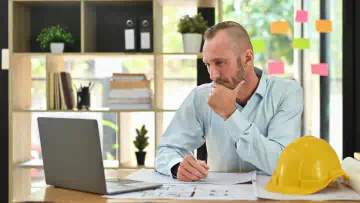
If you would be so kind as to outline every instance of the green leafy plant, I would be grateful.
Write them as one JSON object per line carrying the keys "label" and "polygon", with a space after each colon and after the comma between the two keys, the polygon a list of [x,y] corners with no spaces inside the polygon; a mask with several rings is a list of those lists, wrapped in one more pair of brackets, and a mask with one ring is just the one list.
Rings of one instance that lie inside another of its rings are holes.
{"label": "green leafy plant", "polygon": [[136,138],[133,143],[134,143],[135,147],[140,151],[138,152],[142,152],[149,144],[148,139],[150,137],[145,136],[148,132],[148,131],[145,127],[145,125],[143,125],[141,129],[136,129],[137,136],[136,137]]}
{"label": "green leafy plant", "polygon": [[47,27],[49,28],[44,28],[40,34],[38,36],[36,41],[40,42],[40,48],[43,50],[49,47],[50,43],[53,42],[62,42],[66,45],[70,45],[74,44],[75,41],[71,33],[66,31],[64,28],[60,27],[60,25],[56,25],[58,26]]}
{"label": "green leafy plant", "polygon": [[204,34],[204,33],[208,28],[207,21],[205,20],[204,19],[201,13],[199,13],[191,17],[189,15],[185,15],[185,16],[181,18],[178,24],[178,32],[183,33],[181,34],[188,33],[195,33]]}

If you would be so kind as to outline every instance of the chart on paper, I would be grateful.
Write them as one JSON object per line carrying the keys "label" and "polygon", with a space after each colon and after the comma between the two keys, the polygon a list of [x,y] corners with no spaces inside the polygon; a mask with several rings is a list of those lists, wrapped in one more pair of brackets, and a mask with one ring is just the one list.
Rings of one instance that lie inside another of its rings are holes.
{"label": "chart on paper", "polygon": [[125,199],[130,198],[141,199],[145,198],[152,199],[177,199],[208,200],[212,199],[223,200],[256,200],[253,190],[253,186],[251,184],[235,185],[220,185],[194,184],[190,185],[186,184],[165,184],[161,187],[156,189],[115,195],[107,195],[102,197],[116,199]]}

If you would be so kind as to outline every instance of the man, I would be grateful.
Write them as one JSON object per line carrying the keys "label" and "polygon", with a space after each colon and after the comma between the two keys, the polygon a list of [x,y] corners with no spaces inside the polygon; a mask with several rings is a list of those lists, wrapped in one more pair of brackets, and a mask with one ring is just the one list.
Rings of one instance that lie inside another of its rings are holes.
{"label": "man", "polygon": [[[266,77],[261,70],[254,67],[254,55],[250,39],[246,31],[240,24],[228,21],[220,23],[208,29],[204,35],[205,42],[203,48],[203,60],[213,82],[196,87],[188,96],[178,110],[161,139],[157,151],[155,168],[158,172],[183,181],[198,180],[207,176],[209,166],[213,171],[240,172],[255,170],[260,170],[271,175],[276,167],[279,156],[285,147],[299,136],[301,117],[303,109],[303,91],[300,85],[295,81],[276,77]],[[204,161],[196,162],[185,149],[184,144],[188,145],[192,150],[202,146],[206,139],[208,154],[208,166]]]}

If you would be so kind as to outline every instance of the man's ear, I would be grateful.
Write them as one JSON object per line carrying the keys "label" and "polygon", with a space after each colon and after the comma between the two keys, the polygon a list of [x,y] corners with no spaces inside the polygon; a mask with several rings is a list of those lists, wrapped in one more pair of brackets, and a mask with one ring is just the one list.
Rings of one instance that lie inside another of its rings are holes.
{"label": "man's ear", "polygon": [[253,66],[254,60],[254,55],[252,50],[251,49],[247,49],[245,52],[244,56],[245,55],[244,59],[245,57],[244,62],[244,67]]}

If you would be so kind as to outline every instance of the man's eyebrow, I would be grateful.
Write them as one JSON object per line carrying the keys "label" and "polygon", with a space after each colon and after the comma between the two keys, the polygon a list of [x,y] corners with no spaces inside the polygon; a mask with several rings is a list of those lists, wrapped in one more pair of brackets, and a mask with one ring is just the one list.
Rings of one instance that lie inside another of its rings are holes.
{"label": "man's eyebrow", "polygon": [[226,59],[224,58],[215,58],[210,61],[212,62],[221,60],[226,61]]}
{"label": "man's eyebrow", "polygon": [[[222,58],[215,58],[210,61],[212,62],[221,60],[225,61],[228,59]],[[207,62],[203,60],[203,64],[204,62],[206,65]]]}
{"label": "man's eyebrow", "polygon": [[[228,59],[224,58],[215,58],[211,60],[211,62],[218,61],[225,61]],[[203,63],[207,64],[207,62],[203,60]]]}

